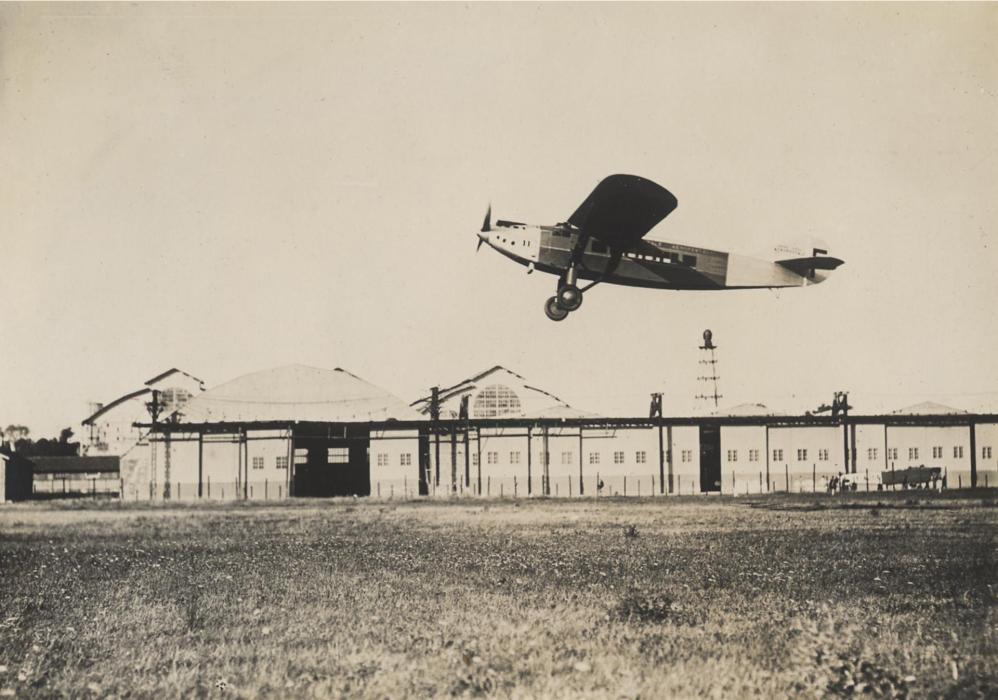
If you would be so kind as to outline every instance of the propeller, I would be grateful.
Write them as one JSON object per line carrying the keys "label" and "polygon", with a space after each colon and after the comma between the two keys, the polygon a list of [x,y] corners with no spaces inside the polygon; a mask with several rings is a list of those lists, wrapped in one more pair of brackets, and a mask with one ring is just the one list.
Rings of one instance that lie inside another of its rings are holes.
{"label": "propeller", "polygon": [[[491,204],[489,204],[485,217],[481,231],[483,233],[487,233],[491,231]],[[476,254],[487,237],[479,235],[479,239],[476,248]]]}

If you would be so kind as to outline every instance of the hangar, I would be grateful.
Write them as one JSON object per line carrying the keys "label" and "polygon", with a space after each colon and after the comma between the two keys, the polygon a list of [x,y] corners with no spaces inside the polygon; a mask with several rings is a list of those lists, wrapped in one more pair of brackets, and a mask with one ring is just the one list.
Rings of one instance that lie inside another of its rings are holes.
{"label": "hangar", "polygon": [[[393,423],[418,421],[420,416],[402,400],[340,368],[328,370],[300,365],[290,365],[245,375],[192,397],[183,408],[151,427],[148,481],[138,478],[122,484],[123,496],[135,499],[178,499],[201,498],[226,499],[277,499],[294,496],[370,495],[372,473],[386,484],[399,475],[400,491],[418,492],[417,431],[393,429]],[[372,444],[377,447],[376,467],[371,464]]]}
{"label": "hangar", "polygon": [[149,476],[123,482],[122,497],[142,499],[271,499],[298,496],[374,495],[382,497],[427,495],[528,496],[731,494],[822,490],[830,477],[847,472],[864,476],[869,488],[875,489],[881,472],[913,466],[940,466],[952,486],[993,486],[998,480],[998,464],[992,449],[998,445],[998,415],[965,412],[937,404],[921,404],[884,415],[784,415],[755,403],[704,416],[603,417],[577,409],[510,370],[498,365],[408,403],[346,371],[292,365],[246,375],[193,397],[181,410],[150,426]]}

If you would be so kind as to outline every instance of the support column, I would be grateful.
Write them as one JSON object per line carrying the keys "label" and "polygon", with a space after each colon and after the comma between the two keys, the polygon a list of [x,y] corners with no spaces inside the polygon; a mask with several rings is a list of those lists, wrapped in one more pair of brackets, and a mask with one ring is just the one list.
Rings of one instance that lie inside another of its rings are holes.
{"label": "support column", "polygon": [[[659,454],[659,475],[660,493],[665,493],[666,478],[665,461],[665,453],[663,443],[663,431],[662,418],[659,414],[657,422]],[[671,477],[669,480],[669,492],[671,492]]]}
{"label": "support column", "polygon": [[458,484],[457,463],[456,451],[457,445],[456,432],[456,428],[452,423],[450,431],[451,455],[451,486],[450,488],[452,493],[457,491]]}
{"label": "support column", "polygon": [[527,495],[531,495],[532,483],[532,426],[528,426],[527,431]]}
{"label": "support column", "polygon": [[163,500],[171,500],[171,433],[168,429],[164,435],[164,469]]}
{"label": "support column", "polygon": [[971,484],[971,488],[976,488],[978,479],[977,470],[976,432],[976,427],[974,423],[969,424],[970,442],[970,465],[971,471],[970,476]]}
{"label": "support column", "polygon": [[584,482],[583,459],[583,429],[581,425],[579,427],[579,469],[579,494],[580,496],[584,495]]}
{"label": "support column", "polygon": [[197,496],[199,500],[203,497],[203,432],[198,432],[198,477]]}
{"label": "support column", "polygon": [[287,431],[288,449],[288,460],[286,472],[286,486],[288,497],[294,496],[294,472],[295,468],[294,459],[294,436],[293,427],[289,426]]}
{"label": "support column", "polygon": [[482,474],[481,443],[482,437],[480,428],[476,428],[476,449],[477,459],[478,481],[478,487],[479,495],[481,495]]}
{"label": "support column", "polygon": [[543,429],[542,468],[542,495],[550,496],[550,483],[549,464],[550,460],[549,445],[549,433],[548,426],[544,424]]}
{"label": "support column", "polygon": [[434,482],[433,484],[434,488],[439,487],[440,475],[440,451],[439,426],[435,424],[434,429]]}
{"label": "support column", "polygon": [[857,470],[856,434],[856,426],[853,422],[850,426],[851,459],[851,473],[855,474]]}
{"label": "support column", "polygon": [[470,461],[469,438],[470,427],[465,423],[464,434],[464,454],[465,488],[470,488]]}
{"label": "support column", "polygon": [[666,437],[665,454],[667,467],[668,487],[668,494],[674,493],[674,460],[673,437],[673,429],[671,425],[668,425],[666,431]]}
{"label": "support column", "polygon": [[770,459],[769,436],[769,432],[770,428],[768,424],[765,427],[765,464],[766,486],[766,492],[769,491],[771,482],[770,479]]}
{"label": "support column", "polygon": [[849,473],[849,434],[848,425],[844,416],[842,422],[843,450],[843,458],[842,471],[845,473]]}

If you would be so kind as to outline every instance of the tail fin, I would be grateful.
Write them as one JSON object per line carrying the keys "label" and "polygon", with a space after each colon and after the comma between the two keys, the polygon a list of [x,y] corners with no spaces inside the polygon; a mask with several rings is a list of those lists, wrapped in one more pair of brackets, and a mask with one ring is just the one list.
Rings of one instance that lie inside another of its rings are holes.
{"label": "tail fin", "polygon": [[831,271],[844,264],[843,260],[827,255],[827,250],[814,248],[810,257],[795,257],[774,261],[778,264],[799,275],[815,282],[822,281],[826,275],[818,276],[817,271]]}

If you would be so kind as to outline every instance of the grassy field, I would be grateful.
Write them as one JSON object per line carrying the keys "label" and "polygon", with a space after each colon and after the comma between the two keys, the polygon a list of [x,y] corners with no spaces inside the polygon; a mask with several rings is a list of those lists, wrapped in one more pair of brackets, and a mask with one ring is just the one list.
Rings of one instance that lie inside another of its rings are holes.
{"label": "grassy field", "polygon": [[865,694],[918,697],[995,697],[998,692],[998,570],[995,559],[998,509],[992,499],[882,496],[878,499],[801,498],[446,502],[302,501],[284,505],[136,506],[70,504],[21,505],[0,507],[0,694],[8,696],[257,697],[413,696],[772,697]]}

